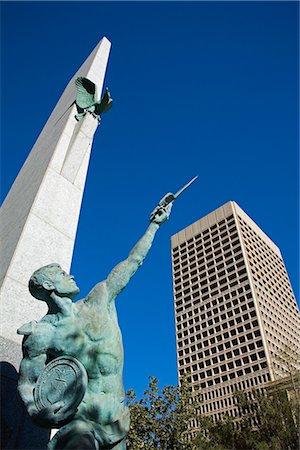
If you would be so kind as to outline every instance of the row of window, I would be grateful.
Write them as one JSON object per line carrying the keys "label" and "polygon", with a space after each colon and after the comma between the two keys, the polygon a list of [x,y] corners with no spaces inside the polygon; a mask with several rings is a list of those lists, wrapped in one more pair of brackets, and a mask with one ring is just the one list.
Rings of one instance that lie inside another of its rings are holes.
{"label": "row of window", "polygon": [[247,224],[242,223],[243,232],[247,238],[245,242],[247,251],[249,256],[249,261],[255,284],[255,289],[258,298],[263,320],[265,330],[271,352],[280,353],[279,345],[281,347],[288,343],[292,344],[300,337],[298,320],[298,314],[296,304],[285,267],[282,260],[260,237],[255,235]]}
{"label": "row of window", "polygon": [[[271,334],[274,333],[280,341],[285,341],[285,340],[293,342],[294,341],[299,341],[299,324],[300,323],[296,324],[296,320],[291,322],[290,320],[286,320],[284,316],[283,318],[277,317],[274,318],[271,313],[267,313],[262,309],[262,316],[265,327]],[[296,329],[293,328],[296,326]]]}
{"label": "row of window", "polygon": [[[252,389],[261,390],[262,386],[270,381],[270,374],[267,372],[257,375],[256,373],[249,376],[234,383],[225,383],[225,385],[221,387],[213,386],[201,394],[202,404],[198,413],[208,415],[212,417],[214,421],[217,420],[221,420],[225,415],[229,415],[232,417],[238,417],[243,413],[237,405],[235,394],[241,391],[250,393]],[[194,424],[195,428],[200,427],[196,420],[194,420]]]}
{"label": "row of window", "polygon": [[[207,258],[207,262],[204,265],[202,260],[196,261],[191,264],[187,264],[178,265],[173,269],[173,273],[174,279],[182,276],[183,277],[189,273],[193,276],[200,272],[206,272],[207,279],[208,278],[219,270],[218,265],[223,263],[228,267],[229,265],[242,259],[243,258],[240,245],[232,250],[226,251],[215,259],[216,260]],[[220,266],[220,270],[221,270],[223,266]]]}
{"label": "row of window", "polygon": [[218,281],[213,281],[208,284],[208,280],[204,280],[199,283],[188,285],[183,287],[179,285],[175,289],[176,292],[180,292],[182,289],[184,295],[188,294],[193,291],[201,287],[200,291],[203,295],[207,292],[214,292],[216,289],[218,292],[221,287],[227,284],[229,286],[232,280],[244,278],[244,275],[247,273],[245,268],[240,270],[237,273],[233,273],[217,280]]}
{"label": "row of window", "polygon": [[[250,390],[254,388],[270,381],[270,377],[269,373],[262,373],[264,374],[257,375],[250,377],[245,378],[232,383],[227,383],[220,387],[210,389],[205,391],[206,392],[201,392],[201,400],[206,402],[207,401],[224,397],[231,397],[240,391],[245,391]],[[193,386],[196,387],[196,385]]]}
{"label": "row of window", "polygon": [[[250,338],[248,338],[248,344],[241,347],[234,348],[237,344],[230,345],[231,343],[229,340],[228,345],[222,344],[220,346],[214,347],[208,349],[203,352],[199,352],[190,356],[178,356],[179,360],[179,366],[188,365],[199,367],[201,369],[208,367],[215,364],[223,363],[229,360],[238,358],[240,355],[244,356],[251,353],[255,350],[255,355],[259,354],[261,358],[261,352],[257,352],[257,349],[261,349],[263,346],[262,340],[252,342],[254,337],[252,334],[252,341],[250,342]],[[256,355],[250,358],[256,361]],[[243,341],[242,344],[243,344],[247,341]],[[258,338],[260,335],[258,332]]]}
{"label": "row of window", "polygon": [[180,285],[176,279],[175,292],[182,290],[186,293],[185,289],[189,288],[193,290],[197,289],[201,286],[202,290],[205,286],[211,290],[212,290],[223,285],[227,282],[229,282],[247,273],[245,268],[242,263],[238,268],[234,265],[228,268],[229,269],[224,269],[208,278],[201,274],[189,280],[183,281]]}
{"label": "row of window", "polygon": [[[206,312],[206,317],[208,318],[212,317],[213,314],[217,313],[216,308],[218,305],[220,313],[226,309],[228,309],[240,305],[244,302],[246,302],[250,299],[252,299],[252,295],[250,291],[250,286],[248,283],[238,287],[236,290],[232,290],[221,296],[215,299],[211,299],[207,300],[201,302],[185,303],[185,312],[177,317],[176,318],[177,322],[183,321],[195,315],[195,316],[202,312]],[[241,294],[245,293],[245,295]]]}
{"label": "row of window", "polygon": [[[210,366],[215,364],[227,362],[229,360],[238,358],[240,355],[244,356],[247,354],[252,354],[252,352],[261,350],[263,346],[262,340],[259,340],[255,342],[249,342],[241,347],[232,348],[229,344],[229,346],[222,344],[222,348],[221,350],[217,347],[213,347],[208,349],[203,352],[196,353],[186,357],[178,356],[180,366],[184,365],[194,365],[198,360],[198,365],[202,368]],[[242,344],[243,344],[247,341],[243,341]],[[189,355],[186,352],[185,355]]]}
{"label": "row of window", "polygon": [[211,282],[221,277],[227,273],[228,275],[232,272],[237,271],[245,266],[244,260],[240,260],[241,258],[231,259],[233,260],[226,264],[222,261],[216,265],[216,270],[211,270],[210,273],[206,273],[206,269],[204,266],[200,266],[190,272],[189,272],[184,275],[180,274],[174,278],[174,287],[181,283],[184,287],[186,282],[191,284],[197,281],[201,280],[201,282],[206,281],[206,283]]}
{"label": "row of window", "polygon": [[299,352],[299,340],[295,339],[293,339],[293,335],[290,339],[290,335],[291,334],[286,331],[283,335],[283,333],[279,333],[276,328],[267,326],[264,322],[264,326],[267,340],[271,350],[272,350],[278,354],[280,354],[282,350],[283,349],[287,346],[291,348],[291,349],[296,348],[297,348]]}
{"label": "row of window", "polygon": [[[211,291],[207,288],[205,288],[200,291],[191,292],[189,288],[187,291],[177,293],[175,296],[176,300],[179,298],[184,297],[185,301],[188,301],[192,299],[194,304],[198,304],[201,301],[210,300],[218,296],[222,295],[235,288],[240,285],[249,281],[248,275],[244,275],[246,276],[242,276],[238,279],[225,284],[218,289]],[[183,311],[183,307],[176,309],[176,313]]]}
{"label": "row of window", "polygon": [[231,237],[236,234],[237,230],[234,220],[227,225],[228,226],[223,226],[216,230],[210,234],[207,234],[201,238],[199,234],[184,242],[178,247],[173,248],[172,250],[173,260],[201,246],[206,248],[210,244],[216,242],[220,239],[223,239],[229,236]]}
{"label": "row of window", "polygon": [[179,250],[184,248],[202,239],[208,240],[210,236],[214,236],[216,233],[225,231],[227,227],[231,227],[235,222],[233,218],[233,215],[230,215],[230,216],[225,219],[224,219],[210,227],[199,233],[185,242],[181,243],[180,245],[173,248],[173,254],[174,254]]}
{"label": "row of window", "polygon": [[226,398],[214,401],[201,405],[201,414],[219,410],[222,409],[226,409],[231,406],[235,406],[236,405],[236,401],[235,397],[228,397],[230,398]]}
{"label": "row of window", "polygon": [[[295,298],[286,293],[286,295],[281,294],[279,299],[278,291],[274,295],[270,290],[266,289],[262,283],[255,282],[255,291],[261,307],[261,310],[269,314],[269,316],[273,318],[277,318],[277,323],[281,322],[285,322],[286,326],[291,329],[292,332],[297,332],[300,328],[300,319],[299,312],[297,307]],[[291,322],[293,325],[291,328]]]}
{"label": "row of window", "polygon": [[[273,311],[273,316],[278,320],[284,317],[287,323],[292,324],[294,330],[299,336],[300,341],[300,318],[296,307],[297,315],[291,307],[294,299],[290,299],[292,301],[288,302],[288,295],[285,299],[285,308],[281,307],[284,305],[280,305],[278,301],[274,301],[274,297],[270,297],[270,295],[262,290],[262,289],[255,284],[256,295],[259,300],[259,304],[262,311],[265,310]],[[282,299],[281,299],[283,304],[283,297]],[[299,333],[296,331],[299,330]]]}
{"label": "row of window", "polygon": [[[233,318],[228,321],[226,318],[226,313],[221,316],[222,321],[224,315],[224,321],[217,325],[221,317],[217,316],[207,322],[203,322],[195,327],[190,327],[179,333],[177,335],[178,340],[182,339],[195,333],[197,339],[203,340],[209,335],[213,335],[228,329],[229,328],[234,327],[238,324],[248,321],[250,318],[256,318],[256,312],[254,309],[242,315],[237,315]],[[212,337],[209,342],[213,344],[217,338]],[[233,315],[232,311],[229,311],[228,316]],[[215,327],[206,331],[205,329],[208,327]],[[204,331],[197,333],[197,331],[205,330]],[[205,346],[204,342],[208,342],[209,341],[208,340],[203,342]],[[251,327],[246,327],[249,329]]]}
{"label": "row of window", "polygon": [[272,295],[276,293],[280,295],[282,299],[287,297],[287,293],[282,284],[279,285],[279,284],[276,285],[265,280],[264,279],[260,280],[254,277],[254,280],[257,286],[261,286],[260,287],[264,292],[269,293]]}
{"label": "row of window", "polygon": [[[210,335],[215,335],[211,339],[200,342],[197,343],[197,346],[209,346],[211,342],[221,342],[221,341],[229,338],[229,335],[234,335],[234,329],[231,329],[225,332],[221,332],[230,327],[226,323],[225,326],[223,324],[222,329],[216,326],[216,330],[210,330]],[[178,340],[178,348],[181,348],[187,345],[190,345],[197,341],[195,340],[197,339],[201,341],[209,335],[206,331],[201,334],[193,336],[189,336],[182,340]],[[239,324],[242,319],[238,318],[229,325],[236,328],[236,325]],[[258,326],[258,320],[254,320],[249,322],[253,328]],[[240,336],[239,339],[240,343],[245,342],[245,336]],[[246,328],[246,323],[245,326]]]}
{"label": "row of window", "polygon": [[[206,288],[207,287],[212,291],[216,288],[224,288],[224,284],[229,284],[233,281],[235,281],[235,276],[231,278],[230,274],[233,270],[228,270],[225,272],[219,272],[223,275],[220,275],[214,271],[212,273],[209,277],[203,278],[202,275],[192,278],[186,282],[185,286],[181,285],[177,286],[175,285],[174,291],[175,295],[175,300],[179,299],[183,299],[184,301],[188,301],[191,299],[191,295],[200,287]],[[244,279],[243,275],[246,274],[244,266],[242,264],[238,269],[243,272],[238,275]],[[211,297],[202,295],[203,300],[207,300]],[[236,266],[231,266],[234,271]],[[196,281],[198,277],[200,280]],[[235,271],[238,272],[238,270]]]}
{"label": "row of window", "polygon": [[[265,359],[265,354],[264,350],[259,351],[261,352],[257,352],[246,355],[241,358],[235,358],[231,361],[227,362],[222,362],[220,357],[215,357],[211,359],[205,361],[201,361],[195,364],[191,364],[192,373],[201,372],[200,375],[201,378],[210,377],[219,373],[228,371],[233,370],[242,366],[247,365],[259,360]],[[214,367],[210,368],[213,364],[218,364]]]}
{"label": "row of window", "polygon": [[[246,311],[255,307],[253,301],[248,302],[243,304],[241,300],[241,305],[225,313],[221,312],[226,308],[222,308],[223,304],[218,308],[213,308],[213,317],[210,319],[208,314],[204,314],[198,315],[195,312],[195,316],[191,318],[187,322],[177,323],[177,331],[184,330],[183,334],[185,337],[188,333],[193,333],[194,331],[190,326],[196,325],[195,329],[197,331],[214,325],[218,325],[219,322],[225,320],[230,320],[233,315],[237,316],[242,314]],[[233,307],[230,301],[228,305],[224,305],[228,308]],[[196,324],[201,321],[199,325]],[[238,302],[238,300],[235,301]]]}
{"label": "row of window", "polygon": [[210,246],[205,249],[199,250],[198,255],[193,254],[188,258],[187,256],[180,259],[175,259],[173,263],[173,269],[175,273],[180,267],[184,267],[188,265],[188,263],[191,268],[196,266],[196,261],[199,265],[203,265],[203,268],[210,267],[213,263],[213,261],[218,262],[223,260],[234,251],[237,252],[237,248],[240,248],[240,243],[239,238],[229,243],[229,238],[227,238],[227,244],[221,246],[221,243],[214,244],[213,247]]}
{"label": "row of window", "polygon": [[[242,222],[243,233],[247,235],[249,239],[245,241],[246,246],[251,268],[252,268],[253,274],[258,280],[261,278],[263,279],[262,288],[267,284],[269,289],[271,289],[275,287],[280,290],[286,300],[287,292],[293,296],[293,293],[290,284],[283,261],[260,237],[254,234],[250,227],[246,224]],[[261,250],[259,253],[255,251],[258,246]],[[255,246],[254,249],[251,245],[251,242]]]}
{"label": "row of window", "polygon": [[[192,381],[195,383],[199,384],[200,388],[204,389],[238,378],[244,376],[248,376],[253,373],[267,369],[267,361],[262,361],[264,362],[243,368],[241,368],[235,372],[230,372],[221,376],[210,379],[206,381],[201,380],[200,374],[195,374],[191,375]],[[179,370],[181,377],[185,373],[187,373],[183,368]]]}
{"label": "row of window", "polygon": [[209,255],[217,257],[220,253],[219,249],[227,250],[227,248],[223,248],[229,243],[233,246],[239,243],[238,234],[235,227],[230,232],[217,236],[213,239],[203,243],[200,243],[194,247],[193,245],[190,249],[184,249],[181,253],[173,254],[173,260],[175,265],[179,263],[188,259],[191,261],[196,255],[198,259]]}
{"label": "row of window", "polygon": [[211,297],[215,296],[230,286],[234,286],[238,284],[238,282],[243,282],[248,279],[248,276],[243,276],[247,273],[245,268],[240,270],[236,273],[232,273],[232,274],[219,279],[219,280],[208,285],[203,281],[199,286],[199,283],[189,286],[189,285],[183,288],[179,286],[175,288],[175,292],[179,294],[181,292],[182,295],[187,295],[191,293],[195,295],[196,298],[199,294],[204,295],[209,292]]}
{"label": "row of window", "polygon": [[[258,327],[258,321],[252,321],[254,322],[249,322],[238,327],[230,330],[222,335],[223,339],[223,342],[219,342],[215,351],[212,345],[204,352],[205,356],[212,355],[215,353],[220,352],[229,348],[230,348],[230,344],[226,343],[230,336],[231,337],[245,333],[247,340],[255,339],[261,336],[259,329],[254,329],[250,332],[251,327]],[[179,358],[185,354],[193,353],[202,349],[203,347],[202,342],[198,342],[191,345],[190,349],[188,348],[183,349],[179,350],[178,354]],[[216,340],[211,342],[217,341],[215,335],[212,339]]]}
{"label": "row of window", "polygon": [[[253,247],[253,251],[258,253],[259,254],[268,254],[272,262],[278,262],[281,260],[278,256],[270,246],[255,232],[252,229],[244,220],[239,217],[239,221],[242,231],[243,236],[247,236],[248,238],[252,243]],[[246,238],[245,241],[247,242]]]}

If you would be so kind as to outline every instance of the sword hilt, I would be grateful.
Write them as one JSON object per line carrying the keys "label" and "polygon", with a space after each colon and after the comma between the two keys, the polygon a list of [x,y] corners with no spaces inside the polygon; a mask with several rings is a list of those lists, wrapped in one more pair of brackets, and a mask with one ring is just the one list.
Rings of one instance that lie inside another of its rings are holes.
{"label": "sword hilt", "polygon": [[169,193],[167,194],[160,200],[159,205],[160,206],[166,206],[174,201],[176,197],[175,196],[173,193]]}
{"label": "sword hilt", "polygon": [[195,176],[184,186],[178,191],[174,194],[172,193],[168,193],[163,197],[159,203],[159,206],[166,206],[171,203],[185,190],[199,177],[197,176]]}

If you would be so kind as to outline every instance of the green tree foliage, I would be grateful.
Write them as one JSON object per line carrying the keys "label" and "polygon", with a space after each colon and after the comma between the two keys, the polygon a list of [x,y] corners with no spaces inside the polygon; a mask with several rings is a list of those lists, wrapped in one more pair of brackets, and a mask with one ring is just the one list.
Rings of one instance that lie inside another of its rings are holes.
{"label": "green tree foliage", "polygon": [[[149,388],[144,392],[144,396],[141,400],[137,401],[134,391],[130,390],[127,394],[131,415],[131,425],[128,437],[128,450],[151,449],[176,450],[299,450],[299,396],[294,395],[289,400],[286,389],[275,387],[262,393],[254,392],[249,394],[239,393],[236,397],[240,416],[237,420],[227,416],[221,421],[213,422],[211,418],[197,415],[197,409],[199,412],[199,396],[192,397],[190,385],[185,379],[180,387],[168,386],[160,391],[157,378],[150,377]],[[194,429],[191,438],[191,419],[197,418],[199,426],[197,433]]]}
{"label": "green tree foliage", "polygon": [[[247,418],[248,422],[246,426],[250,428],[250,416],[254,414],[257,419],[258,424],[253,433],[259,446],[255,448],[262,449],[268,444],[270,450],[299,450],[299,399],[296,397],[289,399],[286,390],[281,388],[268,391],[263,394],[256,393],[252,399],[246,399],[245,404],[246,410],[250,411]],[[242,424],[245,423],[245,418]]]}
{"label": "green tree foliage", "polygon": [[299,378],[299,370],[298,370],[300,362],[300,352],[298,347],[289,343],[284,343],[281,348],[277,355],[275,356],[275,360],[279,365],[285,369],[285,371],[289,376],[291,380],[295,394],[297,395],[297,378]]}
{"label": "green tree foliage", "polygon": [[196,416],[196,410],[198,405],[198,399],[194,396],[192,400],[191,388],[187,380],[183,380],[180,387],[168,386],[160,390],[158,386],[158,378],[150,377],[149,387],[144,393],[144,397],[138,401],[133,390],[128,391],[127,395],[127,399],[131,415],[131,420],[130,431],[128,435],[127,446],[128,450],[149,449],[179,449],[194,450],[195,448],[189,440],[189,427],[191,419]]}
{"label": "green tree foliage", "polygon": [[243,394],[237,394],[236,398],[240,416],[238,420],[234,420],[230,417],[224,418],[224,420],[213,423],[209,418],[200,419],[201,429],[205,431],[206,441],[199,436],[195,443],[199,450],[292,450],[299,450],[299,398],[289,399],[286,390],[276,388],[271,391],[266,391],[263,393],[253,392],[249,395]]}

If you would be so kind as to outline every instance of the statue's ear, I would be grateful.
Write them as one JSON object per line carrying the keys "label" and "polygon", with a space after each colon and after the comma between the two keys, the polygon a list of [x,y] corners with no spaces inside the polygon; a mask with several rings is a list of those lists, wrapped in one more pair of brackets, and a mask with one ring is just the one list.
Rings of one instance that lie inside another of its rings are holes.
{"label": "statue's ear", "polygon": [[47,280],[45,280],[42,284],[43,288],[47,290],[51,291],[55,289],[55,287],[51,281]]}

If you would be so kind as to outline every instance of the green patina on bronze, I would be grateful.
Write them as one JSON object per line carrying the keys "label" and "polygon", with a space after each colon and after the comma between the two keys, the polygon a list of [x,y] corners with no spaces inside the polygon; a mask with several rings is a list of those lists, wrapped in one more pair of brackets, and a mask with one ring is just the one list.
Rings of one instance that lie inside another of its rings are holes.
{"label": "green patina on bronze", "polygon": [[76,97],[75,103],[77,108],[77,113],[75,116],[76,120],[79,121],[84,117],[87,112],[91,113],[94,117],[100,120],[102,114],[107,111],[112,107],[112,99],[107,88],[104,95],[100,101],[97,101],[97,90],[96,86],[93,82],[86,78],[82,77],[78,77],[75,82],[77,88]]}
{"label": "green patina on bronze", "polygon": [[[155,234],[159,227],[169,216],[172,204],[165,206],[159,205],[152,214],[149,227],[125,260],[116,266],[104,281],[97,284],[85,298],[75,303],[71,301],[80,293],[73,277],[65,273],[58,264],[51,264],[40,269],[33,274],[29,283],[30,292],[34,297],[47,303],[49,312],[38,322],[32,322],[21,327],[17,333],[24,335],[23,346],[23,359],[20,366],[19,391],[29,414],[35,422],[43,426],[61,428],[49,444],[49,449],[74,448],[93,448],[97,449],[112,448],[119,450],[126,448],[126,435],[129,429],[129,411],[124,402],[124,391],[122,378],[123,364],[123,349],[122,338],[118,323],[115,300],[141,265],[151,246]],[[81,363],[87,374],[87,385],[82,399],[78,405],[76,385],[77,381],[71,367],[61,367],[55,359],[63,356],[73,358]],[[55,383],[60,393],[55,393]]]}
{"label": "green patina on bronze", "polygon": [[53,359],[52,361],[48,363],[40,375],[36,383],[34,391],[34,399],[38,410],[40,411],[63,399],[65,408],[72,409],[77,408],[85,394],[88,382],[88,377],[85,368],[78,359],[68,356],[62,356]]}
{"label": "green patina on bronze", "polygon": [[60,428],[48,445],[49,450],[74,449],[83,450],[87,449],[94,450],[107,449],[122,450],[126,449],[126,437],[130,423],[129,411],[125,403],[122,375],[123,369],[123,346],[121,333],[118,323],[115,301],[120,292],[125,288],[131,278],[142,264],[152,244],[155,235],[161,224],[169,218],[173,202],[189,184],[175,194],[170,193],[166,194],[151,214],[149,227],[126,258],[111,271],[106,280],[99,283],[93,288],[86,298],[73,303],[73,299],[80,293],[73,277],[64,272],[58,264],[47,265],[34,272],[29,282],[29,290],[36,299],[47,302],[49,312],[38,322],[32,321],[18,329],[19,334],[24,335],[23,344],[23,358],[21,363],[18,390],[29,414],[36,423],[42,426]]}

